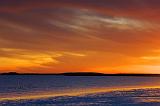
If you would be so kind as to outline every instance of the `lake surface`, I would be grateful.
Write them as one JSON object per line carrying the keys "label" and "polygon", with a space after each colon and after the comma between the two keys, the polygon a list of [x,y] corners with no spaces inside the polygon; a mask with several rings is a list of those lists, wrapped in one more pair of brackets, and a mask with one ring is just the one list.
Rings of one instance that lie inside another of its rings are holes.
{"label": "lake surface", "polygon": [[137,105],[146,106],[146,105],[151,106],[160,106],[160,77],[152,77],[118,76],[64,76],[42,75],[16,75],[12,76],[8,75],[0,75],[0,106],[33,106],[89,106],[118,106],[129,106],[127,105],[133,106]]}

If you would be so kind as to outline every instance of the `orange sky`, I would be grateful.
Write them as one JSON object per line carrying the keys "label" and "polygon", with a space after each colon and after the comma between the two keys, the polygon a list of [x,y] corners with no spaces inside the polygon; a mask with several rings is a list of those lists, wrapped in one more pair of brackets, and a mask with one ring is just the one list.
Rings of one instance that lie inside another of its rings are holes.
{"label": "orange sky", "polygon": [[89,72],[116,73],[160,73],[160,14],[160,1],[156,0],[57,0],[59,1],[49,0],[1,0],[0,7],[0,72],[6,72],[13,71],[31,73],[50,73],[73,72]]}

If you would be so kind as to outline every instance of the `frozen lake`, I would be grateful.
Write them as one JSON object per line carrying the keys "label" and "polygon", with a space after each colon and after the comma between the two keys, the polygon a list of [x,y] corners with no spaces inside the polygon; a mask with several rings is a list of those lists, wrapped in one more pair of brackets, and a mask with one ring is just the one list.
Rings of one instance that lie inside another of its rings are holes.
{"label": "frozen lake", "polygon": [[129,106],[127,105],[133,106],[137,105],[146,106],[146,105],[151,106],[160,106],[160,77],[149,77],[115,76],[63,76],[41,75],[20,75],[10,76],[5,75],[0,77],[0,105],[5,106],[42,106],[107,106]]}

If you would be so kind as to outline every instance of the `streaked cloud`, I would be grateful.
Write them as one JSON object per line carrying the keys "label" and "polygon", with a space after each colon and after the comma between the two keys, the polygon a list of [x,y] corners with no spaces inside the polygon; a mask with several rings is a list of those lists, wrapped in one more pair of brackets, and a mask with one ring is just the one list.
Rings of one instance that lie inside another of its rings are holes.
{"label": "streaked cloud", "polygon": [[45,67],[45,64],[52,63],[53,67],[56,64],[58,64],[62,62],[58,60],[58,58],[68,56],[66,55],[73,56],[82,57],[86,56],[85,54],[72,52],[67,52],[67,51],[65,52],[61,51],[57,52],[59,51],[53,52],[39,52],[27,50],[19,49],[5,48],[1,48],[0,51],[1,55],[0,57],[0,61],[2,61],[0,68],[3,69],[11,69],[16,70],[21,68],[25,68],[40,67]]}

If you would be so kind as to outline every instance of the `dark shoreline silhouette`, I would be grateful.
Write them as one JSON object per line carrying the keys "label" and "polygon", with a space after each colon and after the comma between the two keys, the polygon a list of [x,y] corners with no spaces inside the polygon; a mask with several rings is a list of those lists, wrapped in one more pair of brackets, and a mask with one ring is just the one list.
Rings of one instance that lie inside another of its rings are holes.
{"label": "dark shoreline silhouette", "polygon": [[61,73],[56,73],[58,74],[54,73],[53,74],[51,73],[21,73],[13,72],[10,72],[6,73],[0,73],[0,75],[49,75],[64,76],[139,76],[154,77],[160,77],[160,74],[134,74],[136,73],[132,74],[133,73],[126,74],[122,73],[118,74],[106,74],[102,73],[90,72],[75,72]]}

